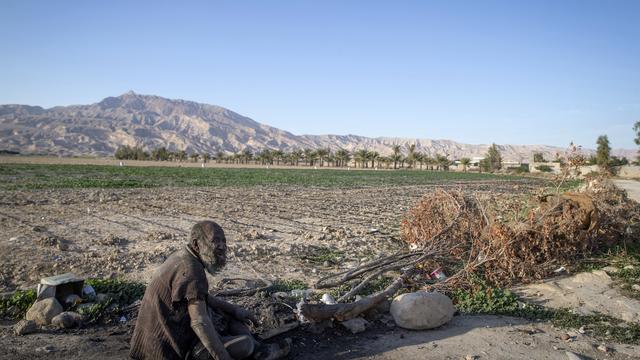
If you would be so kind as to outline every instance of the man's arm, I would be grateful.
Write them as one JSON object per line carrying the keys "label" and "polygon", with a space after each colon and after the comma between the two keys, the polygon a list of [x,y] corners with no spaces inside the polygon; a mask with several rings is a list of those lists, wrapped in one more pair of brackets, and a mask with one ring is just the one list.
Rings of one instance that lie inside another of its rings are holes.
{"label": "man's arm", "polygon": [[205,301],[201,300],[194,300],[189,302],[188,307],[188,311],[191,321],[191,326],[197,336],[214,359],[219,360],[233,360],[225,348],[221,340],[212,323],[207,311],[207,305]]}

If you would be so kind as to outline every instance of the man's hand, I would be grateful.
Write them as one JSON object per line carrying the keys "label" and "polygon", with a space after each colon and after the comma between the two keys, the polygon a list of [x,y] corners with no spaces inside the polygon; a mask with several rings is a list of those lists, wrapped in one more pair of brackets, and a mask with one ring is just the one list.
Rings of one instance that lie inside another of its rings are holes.
{"label": "man's hand", "polygon": [[250,322],[255,326],[259,325],[259,323],[253,312],[250,311],[236,305],[231,315],[235,318],[241,322],[245,323]]}
{"label": "man's hand", "polygon": [[225,301],[212,295],[208,295],[208,305],[215,308],[219,309],[227,313],[232,316],[239,321],[244,323],[251,322],[255,326],[260,325],[257,319],[253,313],[243,308]]}
{"label": "man's hand", "polygon": [[206,302],[199,300],[189,301],[188,307],[188,311],[191,321],[191,326],[197,336],[213,358],[217,360],[233,360],[225,348],[209,317],[206,306]]}

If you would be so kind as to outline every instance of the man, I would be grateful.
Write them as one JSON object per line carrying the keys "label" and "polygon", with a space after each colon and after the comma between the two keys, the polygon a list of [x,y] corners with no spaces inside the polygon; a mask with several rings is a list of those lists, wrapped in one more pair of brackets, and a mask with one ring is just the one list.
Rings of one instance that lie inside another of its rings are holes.
{"label": "man", "polygon": [[268,346],[260,345],[253,337],[246,323],[251,322],[257,325],[257,321],[251,312],[210,295],[205,271],[214,274],[226,265],[226,240],[223,229],[217,224],[211,221],[202,221],[192,227],[189,243],[184,249],[172,254],[156,272],[143,297],[131,342],[130,357],[136,359],[209,359],[209,355],[214,359],[223,360],[252,358],[267,359],[274,359],[287,355],[289,348],[289,343],[282,347],[273,344]]}

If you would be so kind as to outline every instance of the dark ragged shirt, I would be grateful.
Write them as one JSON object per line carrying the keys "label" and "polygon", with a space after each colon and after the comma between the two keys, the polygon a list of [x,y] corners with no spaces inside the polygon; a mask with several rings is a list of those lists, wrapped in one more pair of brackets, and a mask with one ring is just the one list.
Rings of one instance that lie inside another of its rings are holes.
{"label": "dark ragged shirt", "polygon": [[131,359],[184,359],[188,353],[197,342],[197,337],[191,328],[190,319],[187,308],[189,300],[197,299],[206,300],[208,293],[208,284],[204,268],[200,261],[185,249],[173,253],[158,269],[146,290],[142,300],[136,324],[131,342],[130,355]]}

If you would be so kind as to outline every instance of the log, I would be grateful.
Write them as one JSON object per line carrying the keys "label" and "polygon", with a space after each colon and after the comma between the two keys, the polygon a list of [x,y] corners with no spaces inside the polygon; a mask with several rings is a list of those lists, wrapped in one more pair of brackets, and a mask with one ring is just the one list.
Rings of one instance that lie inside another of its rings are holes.
{"label": "log", "polygon": [[392,296],[401,288],[405,285],[405,280],[414,274],[417,270],[414,266],[407,270],[398,278],[384,290],[373,295],[351,303],[344,303],[331,305],[321,304],[313,304],[303,303],[299,305],[299,313],[306,319],[313,322],[320,322],[324,320],[333,319],[340,321],[345,321],[356,317],[362,313],[374,308],[388,298]]}

